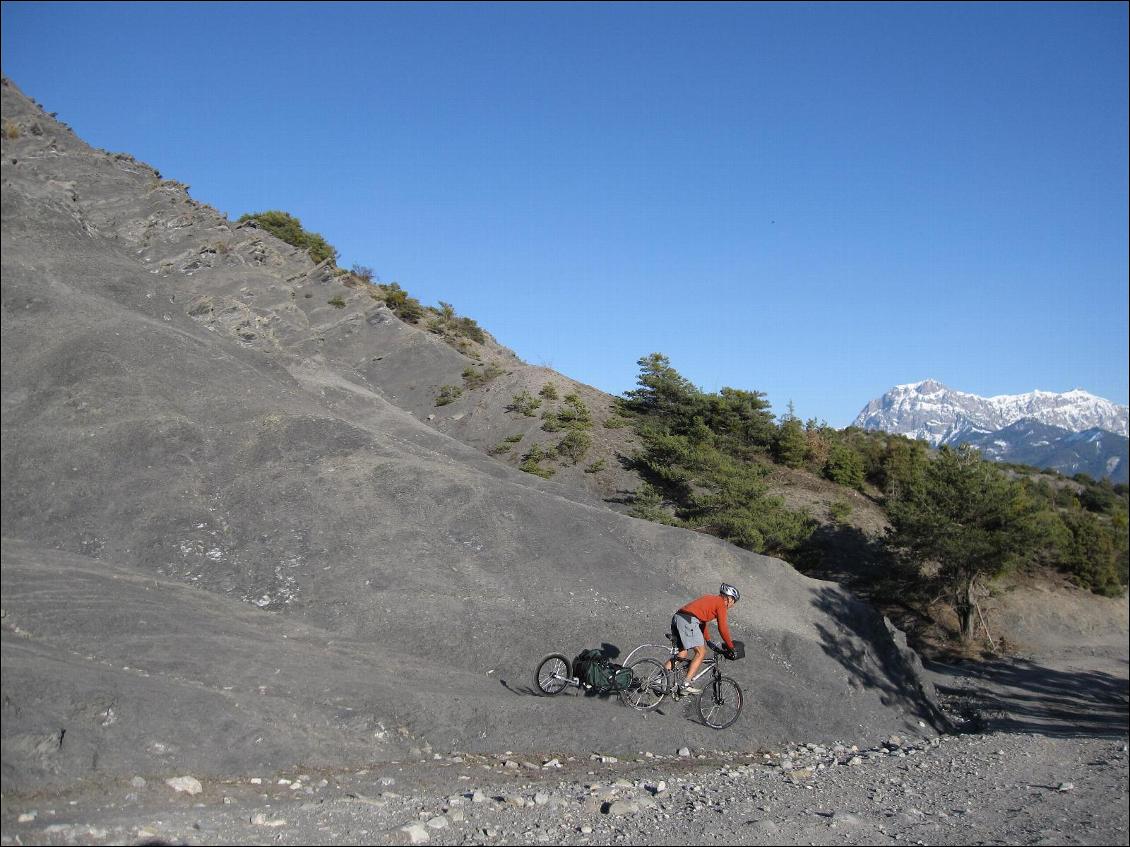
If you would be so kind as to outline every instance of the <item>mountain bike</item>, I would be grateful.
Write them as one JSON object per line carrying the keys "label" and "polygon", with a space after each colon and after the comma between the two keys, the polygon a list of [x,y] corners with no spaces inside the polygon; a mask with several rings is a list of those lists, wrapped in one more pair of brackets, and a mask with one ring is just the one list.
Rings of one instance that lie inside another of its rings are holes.
{"label": "mountain bike", "polygon": [[[721,673],[720,662],[730,658],[724,646],[708,641],[707,645],[712,652],[701,664],[691,683],[702,681],[702,693],[696,696],[698,713],[707,726],[720,730],[731,726],[737,719],[744,705],[743,691],[735,680]],[[665,663],[660,665],[660,674],[641,680],[641,685],[651,688],[651,698],[657,698],[654,709],[668,694],[677,699],[681,696],[678,692],[687,681],[686,674],[690,663],[689,659],[678,660],[679,646],[674,634],[668,633],[667,639],[672,644],[666,648],[672,669],[668,670]],[[745,652],[744,642],[735,641],[733,660],[744,658]],[[643,659],[638,662],[658,662],[652,659]]]}
{"label": "mountain bike", "polygon": [[599,695],[617,695],[624,704],[640,711],[648,711],[657,707],[663,699],[664,689],[653,684],[654,680],[665,676],[664,668],[658,660],[644,657],[627,666],[610,665],[611,671],[606,684],[594,686],[575,675],[572,661],[562,654],[551,654],[540,660],[534,675],[535,688],[542,695],[555,696],[572,687]]}

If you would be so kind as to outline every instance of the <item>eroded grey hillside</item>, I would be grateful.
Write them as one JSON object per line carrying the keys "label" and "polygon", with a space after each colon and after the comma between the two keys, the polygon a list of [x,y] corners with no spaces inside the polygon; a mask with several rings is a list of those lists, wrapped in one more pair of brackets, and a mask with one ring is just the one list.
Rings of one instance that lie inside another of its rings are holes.
{"label": "eroded grey hillside", "polygon": [[[747,553],[706,536],[623,517],[602,499],[621,482],[594,483],[578,467],[550,482],[522,473],[484,451],[517,424],[505,407],[514,391],[564,377],[526,366],[493,343],[475,361],[423,329],[404,324],[368,294],[255,227],[238,226],[130,156],[91,149],[6,81],[3,85],[3,779],[6,792],[104,774],[241,773],[301,765],[353,765],[420,750],[632,750],[691,745],[746,750],[797,739],[853,742],[921,729],[936,714],[915,673],[915,658],[897,645],[880,617],[834,585],[804,578],[783,562]],[[731,668],[749,695],[741,720],[722,735],[700,726],[679,709],[642,716],[611,704],[569,695],[550,700],[529,695],[529,679],[542,654],[610,643],[624,651],[660,637],[675,607],[724,580],[742,586],[744,598],[731,619],[750,656]],[[476,361],[508,359],[506,376],[437,413],[434,392]]]}

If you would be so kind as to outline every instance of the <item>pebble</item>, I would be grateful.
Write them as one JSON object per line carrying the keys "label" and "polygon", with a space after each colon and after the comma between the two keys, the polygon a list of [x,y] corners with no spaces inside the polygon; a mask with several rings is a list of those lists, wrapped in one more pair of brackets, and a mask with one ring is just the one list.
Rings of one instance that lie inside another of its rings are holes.
{"label": "pebble", "polygon": [[606,813],[612,816],[624,816],[634,814],[638,812],[640,807],[637,803],[627,800],[617,800],[612,802],[607,806]]}
{"label": "pebble", "polygon": [[191,776],[183,776],[166,779],[164,783],[177,792],[183,792],[193,796],[202,792],[202,784],[195,778]]}
{"label": "pebble", "polygon": [[286,825],[287,821],[284,819],[271,819],[265,813],[260,812],[255,814],[250,820],[251,823],[258,826],[263,826],[275,828]]}
{"label": "pebble", "polygon": [[408,843],[415,844],[426,843],[430,837],[424,826],[418,823],[412,823],[400,827],[398,831],[403,834]]}

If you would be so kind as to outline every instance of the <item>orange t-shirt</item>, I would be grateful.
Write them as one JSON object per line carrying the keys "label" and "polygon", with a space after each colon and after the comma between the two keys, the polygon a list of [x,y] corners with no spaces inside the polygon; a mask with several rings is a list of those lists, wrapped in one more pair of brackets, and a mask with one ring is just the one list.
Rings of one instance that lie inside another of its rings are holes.
{"label": "orange t-shirt", "polygon": [[708,623],[713,620],[717,620],[719,632],[726,645],[732,649],[734,646],[728,629],[727,618],[727,609],[725,599],[720,593],[712,595],[705,595],[683,606],[679,611],[688,613],[695,616],[701,623],[704,636],[709,641]]}

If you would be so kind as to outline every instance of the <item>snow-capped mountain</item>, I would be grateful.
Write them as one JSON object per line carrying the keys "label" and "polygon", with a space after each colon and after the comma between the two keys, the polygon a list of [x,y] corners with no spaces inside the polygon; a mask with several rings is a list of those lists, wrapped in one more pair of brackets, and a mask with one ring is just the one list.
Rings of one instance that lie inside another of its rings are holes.
{"label": "snow-capped mountain", "polygon": [[978,448],[984,458],[1002,462],[1054,469],[1067,476],[1084,473],[1096,479],[1107,477],[1114,483],[1127,482],[1130,475],[1130,439],[1102,429],[1094,428],[1077,433],[1028,419],[1024,419],[996,432],[968,438],[962,443],[969,443]]}
{"label": "snow-capped mountain", "polygon": [[933,446],[973,443],[988,459],[1052,468],[1070,476],[1083,471],[1094,477],[1107,477],[1116,482],[1126,482],[1128,473],[1127,445],[1130,432],[1128,409],[1080,389],[1062,393],[1035,391],[1026,394],[985,397],[954,390],[932,379],[913,384],[897,386],[866,405],[852,425],[865,429],[881,430],[927,441]]}
{"label": "snow-capped mountain", "polygon": [[1073,432],[1100,429],[1124,436],[1130,435],[1129,409],[1079,389],[1063,393],[1036,391],[1024,394],[984,397],[952,389],[931,379],[912,384],[896,386],[881,397],[868,403],[852,424],[863,429],[876,429],[926,440],[933,446],[962,443],[977,435],[993,433],[1019,421],[1028,419]]}

